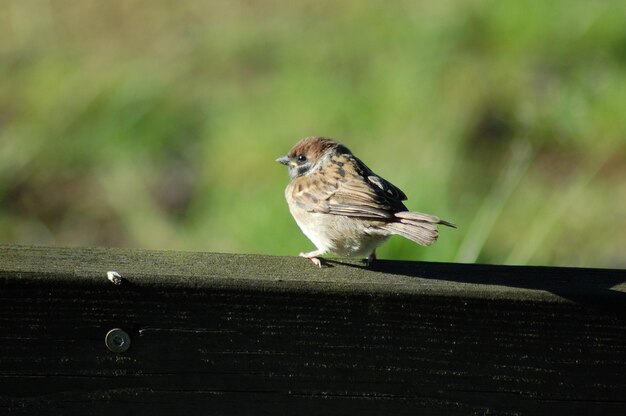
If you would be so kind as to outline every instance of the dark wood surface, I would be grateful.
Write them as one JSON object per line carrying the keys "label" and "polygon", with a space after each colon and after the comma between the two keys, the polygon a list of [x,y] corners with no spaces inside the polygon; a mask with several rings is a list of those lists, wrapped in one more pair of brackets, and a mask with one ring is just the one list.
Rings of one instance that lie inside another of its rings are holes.
{"label": "dark wood surface", "polygon": [[[307,259],[264,256],[90,248],[57,248],[0,246],[0,412],[8,414],[108,414],[312,415],[519,414],[626,414],[626,272],[614,270],[499,266],[381,261],[366,269],[360,261],[333,260],[318,270]],[[111,328],[122,328],[131,337],[131,348],[118,354],[105,347],[104,337]],[[107,280],[107,271],[117,271],[125,278],[120,286]]]}

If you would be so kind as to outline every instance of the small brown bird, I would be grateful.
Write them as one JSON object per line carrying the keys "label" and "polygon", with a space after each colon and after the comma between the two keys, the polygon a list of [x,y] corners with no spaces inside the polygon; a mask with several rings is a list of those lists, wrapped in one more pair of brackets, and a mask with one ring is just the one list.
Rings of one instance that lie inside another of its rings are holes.
{"label": "small brown bird", "polygon": [[456,227],[451,223],[432,215],[409,211],[403,203],[408,198],[401,190],[373,172],[345,146],[331,139],[320,137],[306,137],[296,144],[286,156],[280,157],[275,161],[288,166],[291,180],[285,191],[290,212],[303,232],[316,246],[317,250],[300,254],[321,268],[321,261],[316,257],[330,252],[343,256],[367,256],[368,265],[376,258],[375,249],[392,235],[400,235],[424,246],[431,245],[438,237],[437,224]]}

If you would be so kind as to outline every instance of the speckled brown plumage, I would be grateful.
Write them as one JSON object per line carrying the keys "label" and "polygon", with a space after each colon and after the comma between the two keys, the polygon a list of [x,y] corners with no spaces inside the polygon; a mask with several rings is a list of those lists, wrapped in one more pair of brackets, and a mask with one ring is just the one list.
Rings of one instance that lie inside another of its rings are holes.
{"label": "speckled brown plumage", "polygon": [[375,255],[375,248],[393,234],[400,235],[422,245],[429,245],[438,238],[437,224],[455,226],[432,215],[409,211],[402,201],[408,199],[401,190],[383,178],[375,174],[346,147],[331,139],[319,137],[307,137],[296,144],[287,155],[276,160],[288,166],[291,180],[285,191],[291,213],[301,229],[316,246],[317,251],[300,254],[318,265],[322,263],[315,257],[329,251],[343,256],[368,255],[371,260]]}

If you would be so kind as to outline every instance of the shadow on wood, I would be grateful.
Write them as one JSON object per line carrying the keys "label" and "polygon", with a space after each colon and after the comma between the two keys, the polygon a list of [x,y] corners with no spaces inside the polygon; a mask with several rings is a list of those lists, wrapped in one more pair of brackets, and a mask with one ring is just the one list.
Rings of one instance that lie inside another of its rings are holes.
{"label": "shadow on wood", "polygon": [[[380,261],[368,270],[359,261],[328,260],[329,267],[318,269],[302,258],[110,249],[83,249],[0,246],[0,406],[14,413],[51,414],[170,413],[299,415],[358,414],[626,414],[626,272],[612,270],[497,266]],[[119,327],[129,336],[130,349],[115,353],[105,345],[105,334]],[[106,271],[117,271],[125,278],[120,286],[109,282]]]}

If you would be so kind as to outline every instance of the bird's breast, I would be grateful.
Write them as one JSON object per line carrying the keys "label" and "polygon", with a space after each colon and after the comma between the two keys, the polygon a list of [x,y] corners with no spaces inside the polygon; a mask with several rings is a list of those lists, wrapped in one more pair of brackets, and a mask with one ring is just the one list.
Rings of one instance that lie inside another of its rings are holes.
{"label": "bird's breast", "polygon": [[387,239],[389,234],[377,226],[377,222],[346,216],[314,212],[310,212],[290,202],[289,206],[291,214],[302,231],[313,243],[318,249],[324,252],[331,252],[343,256],[366,256],[375,248]]}

